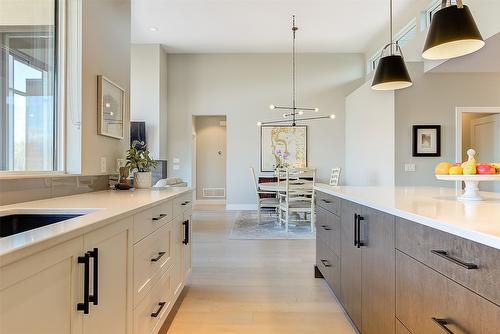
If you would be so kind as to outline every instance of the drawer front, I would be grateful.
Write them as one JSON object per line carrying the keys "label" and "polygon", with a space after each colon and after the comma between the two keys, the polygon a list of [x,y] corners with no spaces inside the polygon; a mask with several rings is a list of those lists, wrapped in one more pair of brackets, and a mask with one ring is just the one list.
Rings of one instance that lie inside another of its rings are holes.
{"label": "drawer front", "polygon": [[173,261],[173,256],[172,223],[168,223],[136,244],[134,246],[134,267],[133,271],[134,285],[134,305],[137,305],[151,289],[158,277],[169,268]]}
{"label": "drawer front", "polygon": [[164,273],[153,289],[141,302],[134,310],[134,322],[133,326],[134,330],[134,334],[149,334],[157,331],[162,325],[172,306],[171,279],[171,272],[170,270]]}
{"label": "drawer front", "polygon": [[336,215],[340,215],[340,199],[337,197],[318,191],[316,193],[316,204],[321,207],[330,212]]}
{"label": "drawer front", "polygon": [[[477,293],[500,306],[500,251],[432,228],[402,219],[398,219],[396,227],[396,247],[400,250]],[[452,259],[460,260],[460,262],[477,265],[477,269],[468,269]]]}
{"label": "drawer front", "polygon": [[324,242],[320,240],[316,240],[316,263],[317,267],[323,275],[326,281],[329,282],[331,278],[332,266],[332,265],[329,261],[329,259],[330,261],[328,248]]}
{"label": "drawer front", "polygon": [[178,217],[182,215],[185,211],[190,210],[192,207],[192,193],[190,192],[174,199],[173,200],[173,209],[174,217]]}
{"label": "drawer front", "polygon": [[327,256],[328,261],[331,266],[330,269],[330,275],[327,281],[330,287],[336,296],[340,299],[340,259],[334,252],[330,251],[329,250],[329,254]]}
{"label": "drawer front", "polygon": [[340,218],[326,210],[318,206],[317,205],[316,212],[317,217],[316,224],[316,228],[317,238],[321,240],[338,256],[340,256]]}
{"label": "drawer front", "polygon": [[[446,332],[445,327],[453,333],[488,334],[500,333],[500,307],[490,302],[405,254],[397,250],[396,261],[396,314],[398,318],[412,334],[441,334]],[[437,319],[445,319],[447,323],[438,324]]]}
{"label": "drawer front", "polygon": [[142,239],[166,223],[172,220],[173,214],[172,206],[172,202],[168,200],[168,202],[158,205],[150,209],[145,210],[135,215],[134,216],[134,243],[135,243]]}

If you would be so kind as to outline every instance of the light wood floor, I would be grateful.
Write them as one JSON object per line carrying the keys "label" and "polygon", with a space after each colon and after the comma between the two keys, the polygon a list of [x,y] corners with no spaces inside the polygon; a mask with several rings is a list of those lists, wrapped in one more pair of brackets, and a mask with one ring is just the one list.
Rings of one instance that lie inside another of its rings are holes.
{"label": "light wood floor", "polygon": [[313,273],[313,265],[315,257],[315,240],[229,240],[228,236],[237,213],[225,211],[221,208],[213,207],[206,207],[195,210],[193,217],[193,270],[192,281],[187,290],[179,309],[170,326],[168,334],[189,334],[222,333],[261,334],[276,333],[291,334],[318,333],[347,334],[355,333],[323,279],[315,279]]}

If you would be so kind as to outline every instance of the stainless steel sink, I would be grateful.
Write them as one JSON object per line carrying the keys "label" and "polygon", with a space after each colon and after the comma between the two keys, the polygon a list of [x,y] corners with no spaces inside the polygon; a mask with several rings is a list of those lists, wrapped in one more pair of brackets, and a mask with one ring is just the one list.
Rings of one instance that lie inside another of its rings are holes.
{"label": "stainless steel sink", "polygon": [[0,216],[0,238],[5,237],[27,231],[60,222],[84,215],[86,213],[15,213],[2,216]]}

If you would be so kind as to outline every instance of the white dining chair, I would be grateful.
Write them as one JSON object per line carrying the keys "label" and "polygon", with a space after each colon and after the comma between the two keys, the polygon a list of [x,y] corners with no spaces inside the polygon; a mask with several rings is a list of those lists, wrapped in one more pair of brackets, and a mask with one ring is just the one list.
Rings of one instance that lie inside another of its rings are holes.
{"label": "white dining chair", "polygon": [[335,167],[337,168],[332,168],[329,184],[331,186],[338,186],[340,178],[341,172],[341,168],[339,167]]}
{"label": "white dining chair", "polygon": [[[275,210],[278,208],[279,202],[277,196],[277,192],[267,191],[262,191],[259,187],[254,168],[250,167],[251,174],[255,189],[256,193],[257,204],[258,218],[259,224],[261,220],[261,212],[262,208],[274,208]],[[262,194],[272,195],[272,197],[260,197],[261,193]]]}
{"label": "white dining chair", "polygon": [[[311,227],[311,232],[313,232],[315,223],[314,186],[316,173],[316,169],[301,168],[299,169],[293,169],[282,171],[278,174],[278,180],[279,188],[285,188],[278,193],[279,202],[278,215],[280,223],[285,225],[286,232],[288,232],[292,214],[297,214],[298,218],[293,220],[295,223],[307,221]],[[299,217],[303,214],[303,218]]]}

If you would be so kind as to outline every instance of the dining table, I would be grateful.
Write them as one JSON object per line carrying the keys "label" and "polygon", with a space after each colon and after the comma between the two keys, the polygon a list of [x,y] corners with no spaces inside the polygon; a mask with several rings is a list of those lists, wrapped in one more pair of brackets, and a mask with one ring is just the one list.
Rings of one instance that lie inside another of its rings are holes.
{"label": "dining table", "polygon": [[[286,183],[284,182],[265,182],[263,183],[259,183],[259,190],[263,191],[274,192],[282,192],[286,191]],[[300,188],[305,189],[312,189],[313,185],[313,181],[301,181],[297,182],[294,182],[294,189]]]}

